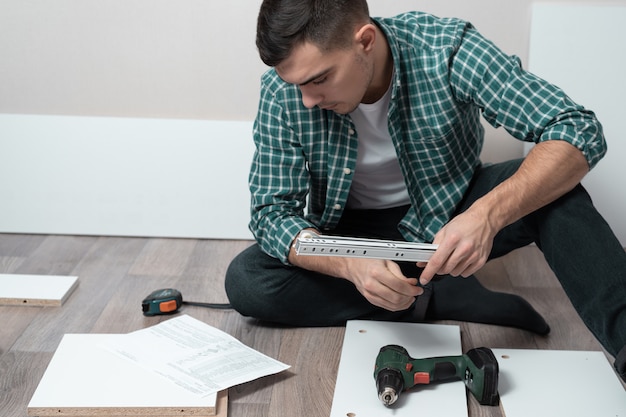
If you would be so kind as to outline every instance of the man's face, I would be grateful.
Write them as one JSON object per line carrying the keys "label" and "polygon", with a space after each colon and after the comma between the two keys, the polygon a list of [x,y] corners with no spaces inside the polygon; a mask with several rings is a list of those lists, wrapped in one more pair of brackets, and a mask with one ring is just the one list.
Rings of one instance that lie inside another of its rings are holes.
{"label": "man's face", "polygon": [[303,105],[308,108],[318,107],[341,114],[348,114],[357,107],[364,97],[373,77],[373,65],[369,56],[362,51],[357,44],[352,49],[338,49],[324,53],[316,46],[310,43],[305,43],[295,48],[288,58],[276,67],[277,74],[287,83],[298,85],[302,94]]}

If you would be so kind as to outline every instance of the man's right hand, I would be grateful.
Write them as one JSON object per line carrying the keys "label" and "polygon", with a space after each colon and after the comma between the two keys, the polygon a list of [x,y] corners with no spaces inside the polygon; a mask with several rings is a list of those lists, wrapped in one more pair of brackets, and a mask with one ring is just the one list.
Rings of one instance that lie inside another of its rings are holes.
{"label": "man's right hand", "polygon": [[289,255],[289,262],[295,266],[327,275],[348,280],[353,283],[358,291],[372,304],[390,311],[400,311],[408,309],[413,303],[416,297],[422,294],[424,290],[419,286],[417,277],[407,278],[402,272],[398,264],[389,260],[358,258],[350,258],[326,256],[298,256],[293,246]]}
{"label": "man's right hand", "polygon": [[345,278],[352,282],[360,293],[372,304],[390,311],[400,311],[408,309],[413,303],[417,297],[425,291],[417,285],[417,278],[408,278],[404,276],[398,264],[389,260],[354,258],[340,258],[345,260],[347,269]]}
{"label": "man's right hand", "polygon": [[[346,258],[335,256],[298,256],[295,249],[295,245],[291,245],[291,249],[289,253],[289,262],[294,266],[338,278],[342,278],[352,282],[358,291],[372,304],[390,311],[400,311],[408,309],[415,301],[415,297],[424,293],[424,289],[418,285],[418,277],[408,278],[402,273],[399,265],[392,261],[380,259],[354,258]],[[318,233],[315,229],[309,230]]]}

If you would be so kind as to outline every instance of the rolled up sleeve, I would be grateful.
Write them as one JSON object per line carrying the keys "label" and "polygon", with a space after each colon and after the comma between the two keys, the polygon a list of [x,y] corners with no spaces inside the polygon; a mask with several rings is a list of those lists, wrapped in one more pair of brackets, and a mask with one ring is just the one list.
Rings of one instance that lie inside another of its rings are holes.
{"label": "rolled up sleeve", "polygon": [[550,140],[560,140],[568,142],[580,150],[586,159],[590,168],[594,167],[605,154],[607,149],[602,127],[593,111],[587,109],[573,101],[562,89],[523,69],[519,57],[506,55],[491,42],[483,38],[469,23],[451,60],[451,80],[458,98],[476,104],[481,108],[484,117],[493,127],[504,127],[511,135],[520,140],[537,143]]}

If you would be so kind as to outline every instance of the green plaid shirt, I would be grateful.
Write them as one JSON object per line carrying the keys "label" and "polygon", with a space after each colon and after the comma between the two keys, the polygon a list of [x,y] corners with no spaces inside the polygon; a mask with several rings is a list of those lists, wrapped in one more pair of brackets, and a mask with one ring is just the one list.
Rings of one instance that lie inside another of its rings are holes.
{"label": "green plaid shirt", "polygon": [[[593,113],[576,104],[556,87],[523,70],[517,57],[506,55],[478,33],[471,24],[457,19],[441,19],[417,11],[390,18],[374,19],[386,35],[390,45],[395,67],[389,111],[389,128],[409,193],[412,207],[398,227],[407,240],[428,242],[449,219],[466,191],[475,170],[479,165],[484,132],[480,122],[480,114],[494,127],[502,126],[515,138],[526,141],[565,140],[580,149],[592,168],[606,151],[602,130]],[[291,242],[302,229],[312,227],[328,232],[335,227],[345,207],[356,163],[358,135],[349,115],[342,115],[316,108],[308,109],[303,106],[298,86],[284,83],[272,68],[262,78],[260,104],[254,126],[255,153],[249,178],[251,194],[251,230],[264,251],[286,263]]]}

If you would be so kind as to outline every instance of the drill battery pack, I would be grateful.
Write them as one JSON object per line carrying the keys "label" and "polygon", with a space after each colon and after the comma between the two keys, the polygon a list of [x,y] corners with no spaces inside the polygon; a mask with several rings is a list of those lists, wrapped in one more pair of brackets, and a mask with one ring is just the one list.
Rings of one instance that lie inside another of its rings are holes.
{"label": "drill battery pack", "polygon": [[[493,406],[499,404],[498,384],[499,368],[498,363],[491,349],[484,347],[472,349],[466,353],[471,361],[478,369],[482,370],[483,377],[480,379],[475,379],[469,366],[466,370],[465,383],[469,390],[474,393],[483,393],[480,397],[476,397],[481,405],[489,405]],[[473,385],[481,382],[483,385],[482,389]]]}

